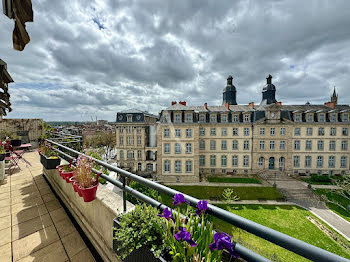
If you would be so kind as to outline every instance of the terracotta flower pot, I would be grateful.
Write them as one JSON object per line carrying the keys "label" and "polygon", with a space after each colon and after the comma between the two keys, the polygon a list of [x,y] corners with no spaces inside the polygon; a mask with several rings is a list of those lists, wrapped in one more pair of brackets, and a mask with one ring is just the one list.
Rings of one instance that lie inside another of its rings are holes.
{"label": "terracotta flower pot", "polygon": [[97,188],[98,186],[98,181],[97,184],[91,187],[87,188],[83,188],[79,186],[80,189],[84,200],[84,202],[89,202],[93,201],[96,197]]}

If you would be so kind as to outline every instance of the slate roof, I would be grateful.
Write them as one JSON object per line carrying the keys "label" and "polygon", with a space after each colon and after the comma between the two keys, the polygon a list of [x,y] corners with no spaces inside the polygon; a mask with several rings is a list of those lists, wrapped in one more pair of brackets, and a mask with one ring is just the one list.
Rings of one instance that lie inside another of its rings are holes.
{"label": "slate roof", "polygon": [[136,109],[129,109],[119,112],[120,113],[135,114],[143,114],[147,116],[153,117],[157,117],[157,116],[150,113],[149,112]]}

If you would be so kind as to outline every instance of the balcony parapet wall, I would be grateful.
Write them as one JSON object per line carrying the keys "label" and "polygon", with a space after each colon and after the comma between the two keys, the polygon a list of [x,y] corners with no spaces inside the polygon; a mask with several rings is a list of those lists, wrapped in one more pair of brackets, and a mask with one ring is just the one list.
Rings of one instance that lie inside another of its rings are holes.
{"label": "balcony parapet wall", "polygon": [[[62,179],[56,169],[52,170],[43,169],[44,174],[58,196],[63,202],[92,244],[104,261],[119,261],[113,249],[113,219],[117,217],[122,213],[123,207],[123,201],[121,197],[104,186],[100,184],[98,188],[96,198],[94,201],[86,203],[74,190],[71,184]],[[135,206],[127,201],[127,212],[133,209]]]}

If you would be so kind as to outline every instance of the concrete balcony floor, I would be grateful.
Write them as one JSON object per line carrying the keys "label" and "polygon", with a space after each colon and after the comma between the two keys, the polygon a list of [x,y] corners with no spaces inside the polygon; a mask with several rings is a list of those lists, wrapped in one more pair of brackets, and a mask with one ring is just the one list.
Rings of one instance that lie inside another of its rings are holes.
{"label": "concrete balcony floor", "polygon": [[21,170],[17,169],[13,171],[13,174],[8,176],[4,184],[0,184],[0,262],[26,261],[53,261],[57,262],[64,261],[82,261],[86,262],[95,261],[91,253],[58,200],[51,190],[46,181],[42,175],[42,166],[37,152],[29,152],[24,154],[24,158],[30,162],[32,166],[27,165],[21,160],[19,164]]}

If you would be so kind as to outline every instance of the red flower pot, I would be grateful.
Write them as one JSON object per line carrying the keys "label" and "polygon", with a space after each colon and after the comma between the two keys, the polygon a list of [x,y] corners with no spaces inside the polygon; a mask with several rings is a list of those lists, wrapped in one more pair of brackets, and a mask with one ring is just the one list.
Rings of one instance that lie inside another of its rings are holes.
{"label": "red flower pot", "polygon": [[70,183],[69,179],[73,176],[73,171],[69,172],[66,172],[62,171],[62,177],[67,181],[65,182]]}
{"label": "red flower pot", "polygon": [[69,181],[72,185],[75,192],[78,192],[76,184],[77,184],[77,183],[74,176],[73,175],[70,179],[69,177]]}
{"label": "red flower pot", "polygon": [[83,188],[79,186],[80,189],[84,200],[84,202],[89,202],[93,201],[96,197],[96,193],[98,185],[98,181],[97,184],[91,187],[87,188]]}
{"label": "red flower pot", "polygon": [[82,196],[82,192],[81,188],[77,182],[74,182],[74,184],[77,190],[79,196],[82,197],[83,195]]}

